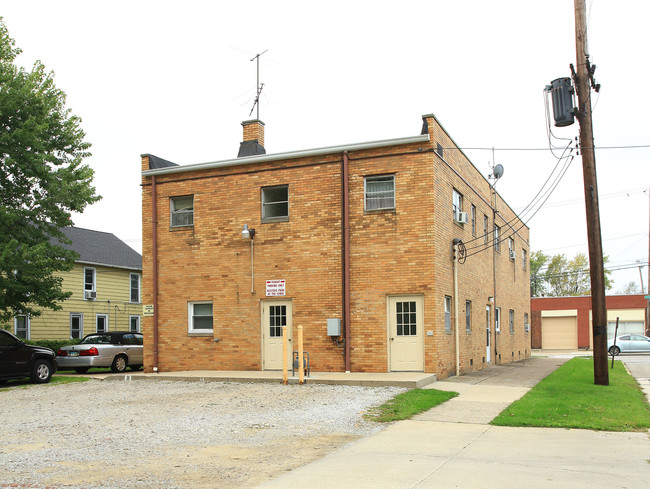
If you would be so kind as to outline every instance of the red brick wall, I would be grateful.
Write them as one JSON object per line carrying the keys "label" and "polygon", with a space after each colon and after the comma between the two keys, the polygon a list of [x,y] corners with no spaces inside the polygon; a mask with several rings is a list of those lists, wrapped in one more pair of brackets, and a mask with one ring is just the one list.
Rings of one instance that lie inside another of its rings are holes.
{"label": "red brick wall", "polygon": [[[304,326],[305,350],[309,352],[313,370],[340,371],[344,369],[343,348],[334,345],[326,330],[326,318],[342,318],[341,257],[342,216],[341,205],[341,154],[327,155],[157,176],[159,288],[159,370],[222,369],[261,370],[261,300],[265,298],[265,280],[286,279],[286,297],[293,300],[293,330],[300,324]],[[434,334],[425,336],[425,371],[438,373],[439,379],[455,373],[454,336],[444,332],[444,295],[453,296],[453,272],[450,254],[451,241],[455,236],[468,243],[469,254],[483,249],[483,239],[472,242],[471,224],[459,225],[452,221],[451,203],[453,187],[464,194],[466,213],[472,203],[477,206],[477,234],[482,234],[482,215],[487,214],[492,222],[490,199],[496,198],[502,218],[509,222],[515,216],[459,150],[446,152],[444,161],[432,151],[439,141],[447,149],[455,145],[433,118],[428,118],[431,142],[350,152],[351,321],[351,362],[353,371],[383,372],[388,370],[387,298],[392,295],[421,295],[424,300],[424,329]],[[528,228],[522,227],[515,236],[518,256],[514,263],[507,257],[507,240],[502,243],[502,253],[493,253],[491,248],[471,256],[458,269],[461,372],[483,368],[486,351],[485,308],[491,296],[502,309],[501,335],[492,334],[492,362],[502,363],[530,356],[530,336],[523,331],[523,313],[529,311],[529,276],[521,267],[521,247],[528,249]],[[395,174],[396,208],[388,211],[364,211],[364,175]],[[143,177],[143,266],[144,304],[152,304],[152,250],[151,177]],[[260,188],[280,184],[289,184],[289,221],[261,223]],[[187,302],[210,299],[214,308],[214,338],[187,336]],[[178,229],[169,228],[169,198],[194,194],[194,227]],[[241,238],[243,223],[255,229],[255,294],[251,294],[250,242]],[[143,320],[145,336],[145,369],[152,370],[152,317]],[[472,332],[465,332],[465,300],[472,300]],[[510,335],[507,322],[509,308],[515,310],[515,333]],[[143,170],[148,169],[148,158],[144,156]]]}

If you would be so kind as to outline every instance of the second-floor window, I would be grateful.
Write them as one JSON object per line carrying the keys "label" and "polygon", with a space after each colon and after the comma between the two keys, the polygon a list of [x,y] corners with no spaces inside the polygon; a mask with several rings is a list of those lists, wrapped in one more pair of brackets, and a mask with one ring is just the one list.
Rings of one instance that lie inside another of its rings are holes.
{"label": "second-floor window", "polygon": [[185,196],[173,197],[170,199],[171,227],[175,227],[194,226],[194,208],[193,195]]}
{"label": "second-floor window", "polygon": [[395,182],[394,175],[384,175],[382,176],[371,176],[365,177],[364,182],[365,208],[366,211],[372,210],[395,209]]}
{"label": "second-floor window", "polygon": [[289,202],[288,185],[283,185],[279,186],[267,187],[261,189],[262,210],[262,220],[270,220],[287,219],[289,216]]}
{"label": "second-floor window", "polygon": [[497,252],[500,252],[500,227],[496,225],[494,225],[494,238],[493,236],[494,242],[494,247]]}
{"label": "second-floor window", "polygon": [[485,244],[488,244],[489,240],[489,235],[488,231],[489,227],[489,223],[487,215],[484,215],[483,225],[484,241]]}
{"label": "second-floor window", "polygon": [[130,273],[130,302],[135,303],[140,303],[140,275],[136,273]]}
{"label": "second-floor window", "polygon": [[95,268],[84,267],[84,300],[92,300],[96,299],[96,272]]}
{"label": "second-floor window", "polygon": [[508,240],[509,257],[513,262],[515,259],[515,247],[514,238],[510,237]]}
{"label": "second-floor window", "polygon": [[454,189],[453,192],[453,200],[452,204],[453,210],[453,218],[456,219],[458,218],[458,214],[463,211],[463,196],[458,191]]}
{"label": "second-floor window", "polygon": [[473,205],[471,205],[471,216],[470,214],[471,221],[471,225],[472,235],[476,237],[476,207]]}

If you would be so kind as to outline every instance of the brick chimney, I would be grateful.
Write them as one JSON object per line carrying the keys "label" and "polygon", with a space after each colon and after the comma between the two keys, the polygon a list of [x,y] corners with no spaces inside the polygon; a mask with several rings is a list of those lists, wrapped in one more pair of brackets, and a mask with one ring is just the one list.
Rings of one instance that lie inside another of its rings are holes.
{"label": "brick chimney", "polygon": [[243,140],[239,149],[238,157],[261,155],[266,154],[264,146],[264,123],[257,119],[246,121],[241,123],[243,127]]}

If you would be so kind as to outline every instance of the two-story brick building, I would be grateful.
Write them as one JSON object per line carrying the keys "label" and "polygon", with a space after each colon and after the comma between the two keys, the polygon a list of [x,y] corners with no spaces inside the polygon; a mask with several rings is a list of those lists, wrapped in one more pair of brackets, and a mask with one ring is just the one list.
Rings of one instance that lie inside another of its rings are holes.
{"label": "two-story brick building", "polygon": [[[290,339],[295,336],[297,325],[303,325],[305,350],[310,354],[312,370],[365,372],[420,371],[435,373],[440,378],[530,356],[529,311],[528,230],[453,141],[433,115],[425,115],[421,135],[277,154],[264,154],[264,124],[258,120],[244,122],[244,138],[237,159],[180,166],[149,154],[142,155],[143,227],[143,300],[154,312],[143,319],[146,371],[209,369],[230,370],[281,369],[281,326],[286,325]],[[454,262],[453,241],[462,241]]]}

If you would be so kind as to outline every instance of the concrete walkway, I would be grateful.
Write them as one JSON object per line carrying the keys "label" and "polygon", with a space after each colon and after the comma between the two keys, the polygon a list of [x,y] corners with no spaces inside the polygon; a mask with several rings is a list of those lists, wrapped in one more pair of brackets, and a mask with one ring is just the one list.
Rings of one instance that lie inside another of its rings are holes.
{"label": "concrete walkway", "polygon": [[351,444],[321,459],[259,486],[265,489],[294,487],[343,489],[350,488],[390,489],[491,488],[646,488],[650,487],[650,441],[647,433],[618,433],[581,430],[497,427],[486,424],[505,407],[571,357],[564,355],[559,357],[533,358],[512,364],[487,368],[479,372],[438,382],[429,387],[460,392],[459,396],[410,420],[395,423],[380,433]]}

